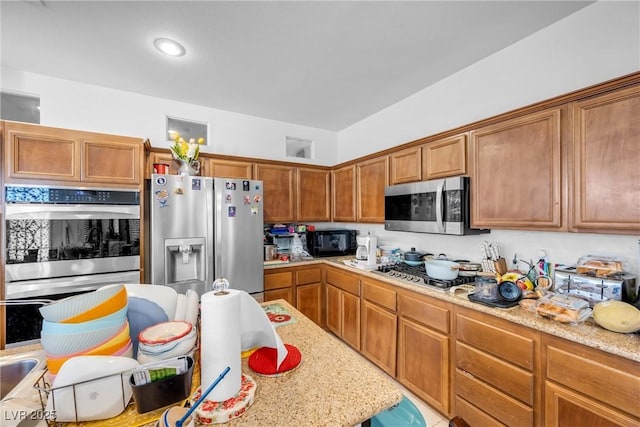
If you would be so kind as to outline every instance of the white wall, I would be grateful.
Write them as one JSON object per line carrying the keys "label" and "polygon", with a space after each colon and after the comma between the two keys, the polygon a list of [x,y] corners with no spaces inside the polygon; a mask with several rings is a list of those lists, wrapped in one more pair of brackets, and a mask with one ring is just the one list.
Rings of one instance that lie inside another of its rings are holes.
{"label": "white wall", "polygon": [[[336,164],[337,146],[337,136],[335,132],[194,105],[64,80],[5,68],[0,69],[1,90],[37,95],[41,98],[41,125],[138,137],[149,138],[152,146],[168,148],[170,144],[165,137],[167,116],[209,123],[208,143],[201,151],[225,155],[244,156],[283,161],[292,161],[329,166]],[[310,160],[285,157],[285,141],[286,135],[313,140],[315,157]]]}
{"label": "white wall", "polygon": [[[640,70],[640,2],[598,2],[487,58],[351,126],[338,134],[338,162],[343,162],[527,105]],[[640,245],[638,236],[604,235],[599,234],[494,230],[489,234],[477,236],[447,236],[401,232],[386,232],[382,225],[352,224],[331,224],[357,229],[366,234],[369,230],[384,244],[396,245],[405,250],[413,246],[420,250],[438,253],[443,252],[453,258],[480,260],[479,244],[485,239],[497,243],[503,248],[505,257],[510,261],[516,252],[519,258],[537,260],[538,248],[546,249],[550,260],[559,263],[575,263],[581,255],[592,253],[623,256],[629,263],[629,269],[637,274],[640,270]]]}
{"label": "white wall", "polygon": [[431,135],[611,79],[635,72],[640,69],[640,2],[606,2],[595,3],[534,34],[351,126],[338,133],[338,163],[343,162]]}

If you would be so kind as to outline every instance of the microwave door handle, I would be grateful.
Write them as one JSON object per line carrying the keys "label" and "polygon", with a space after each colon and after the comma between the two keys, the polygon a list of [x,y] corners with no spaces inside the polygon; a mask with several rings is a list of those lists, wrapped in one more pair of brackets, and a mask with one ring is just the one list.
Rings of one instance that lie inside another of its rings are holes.
{"label": "microwave door handle", "polygon": [[436,223],[437,229],[439,233],[444,233],[445,229],[443,219],[443,208],[444,190],[444,186],[445,180],[440,180],[437,185],[436,196]]}

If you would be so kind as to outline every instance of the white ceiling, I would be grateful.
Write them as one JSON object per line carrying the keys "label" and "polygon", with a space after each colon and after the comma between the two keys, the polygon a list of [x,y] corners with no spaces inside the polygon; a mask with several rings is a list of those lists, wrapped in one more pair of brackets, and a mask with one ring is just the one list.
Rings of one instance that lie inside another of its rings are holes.
{"label": "white ceiling", "polygon": [[[1,66],[55,77],[334,131],[338,131],[573,13],[591,3],[583,1],[299,1],[180,1],[34,1],[0,1],[1,35]],[[153,40],[158,37],[169,37],[181,41],[188,53],[180,58],[165,57],[154,49]]]}

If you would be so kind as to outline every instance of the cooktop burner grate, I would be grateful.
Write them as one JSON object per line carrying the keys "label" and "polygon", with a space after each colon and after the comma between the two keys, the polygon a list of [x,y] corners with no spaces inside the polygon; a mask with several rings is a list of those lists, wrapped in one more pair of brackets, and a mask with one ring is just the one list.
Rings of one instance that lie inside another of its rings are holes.
{"label": "cooktop burner grate", "polygon": [[389,276],[417,283],[421,283],[438,288],[444,289],[463,284],[476,281],[474,276],[458,276],[457,278],[450,280],[435,279],[427,275],[424,265],[412,266],[405,263],[398,263],[396,264],[384,265],[379,267],[378,271],[388,274]]}

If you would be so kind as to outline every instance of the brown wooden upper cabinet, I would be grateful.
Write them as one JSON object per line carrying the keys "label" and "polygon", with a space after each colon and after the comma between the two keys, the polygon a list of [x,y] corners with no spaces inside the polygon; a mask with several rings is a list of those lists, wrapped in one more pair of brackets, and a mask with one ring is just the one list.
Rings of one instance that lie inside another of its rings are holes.
{"label": "brown wooden upper cabinet", "polygon": [[330,203],[330,193],[331,189],[330,182],[330,171],[320,169],[302,168],[297,168],[296,190],[297,198],[296,219],[299,221],[330,221],[331,216]]}
{"label": "brown wooden upper cabinet", "polygon": [[384,223],[384,187],[389,185],[389,156],[384,156],[361,162],[356,165],[357,199],[357,222]]}
{"label": "brown wooden upper cabinet", "polygon": [[472,228],[508,228],[554,230],[563,229],[561,197],[562,186],[561,131],[561,109],[557,108],[529,114],[474,130],[470,132],[472,165],[471,186]]}
{"label": "brown wooden upper cabinet", "polygon": [[296,168],[291,166],[258,163],[254,165],[254,173],[255,179],[263,181],[264,213],[264,223],[291,222],[296,220],[295,209],[295,184]]}
{"label": "brown wooden upper cabinet", "polygon": [[390,154],[390,172],[391,170],[390,184],[392,185],[404,183],[420,181],[422,178],[422,159],[420,147],[412,147]]}
{"label": "brown wooden upper cabinet", "polygon": [[356,222],[356,165],[349,166],[334,170],[331,173],[332,177],[331,181],[332,185],[332,208],[333,212],[332,217],[333,221],[352,222]]}
{"label": "brown wooden upper cabinet", "polygon": [[5,142],[5,174],[6,182],[17,182],[24,179],[36,179],[46,181],[59,181],[93,183],[107,183],[111,185],[139,185],[141,181],[141,174],[143,150],[143,140],[138,138],[93,133],[14,122],[5,122],[4,130]]}
{"label": "brown wooden upper cabinet", "polygon": [[467,172],[467,134],[462,134],[435,141],[422,146],[422,179],[426,180],[454,176],[465,175]]}
{"label": "brown wooden upper cabinet", "polygon": [[253,173],[252,174],[253,165],[251,162],[220,159],[206,159],[207,165],[206,176],[231,178],[242,179],[252,179]]}
{"label": "brown wooden upper cabinet", "polygon": [[574,125],[573,165],[574,169],[572,202],[573,212],[573,228],[588,231],[595,229],[640,232],[640,87],[636,86],[587,99],[573,103],[571,107]]}

